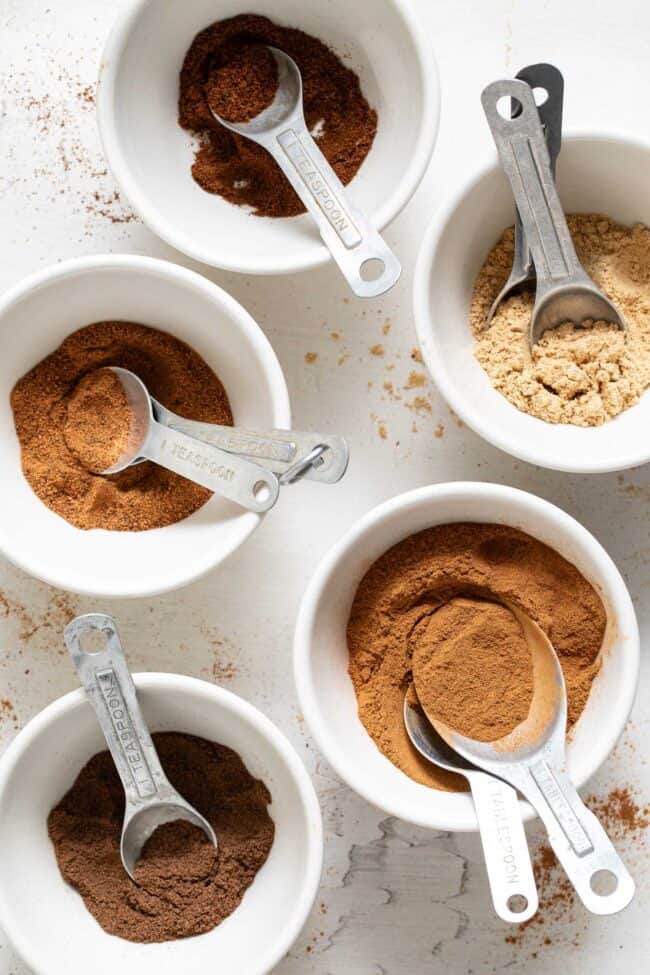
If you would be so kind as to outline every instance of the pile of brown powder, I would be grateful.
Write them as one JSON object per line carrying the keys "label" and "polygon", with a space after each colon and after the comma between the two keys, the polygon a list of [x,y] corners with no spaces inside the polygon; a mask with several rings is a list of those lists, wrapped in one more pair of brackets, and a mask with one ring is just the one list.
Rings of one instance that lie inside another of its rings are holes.
{"label": "pile of brown powder", "polygon": [[218,851],[198,828],[180,821],[161,826],[147,842],[136,868],[136,883],[131,882],[120,860],[120,839],[125,795],[108,751],[97,754],[83,767],[71,789],[48,815],[48,830],[64,880],[78,890],[87,908],[107,933],[139,943],[161,942],[208,932],[234,911],[270,853],[275,829],[266,807],[272,799],[265,785],[251,776],[238,755],[226,747],[193,736],[167,732],[152,735],[163,766],[172,784],[212,824],[218,839]]}
{"label": "pile of brown powder", "polygon": [[[180,76],[179,121],[181,127],[200,136],[201,140],[192,169],[193,178],[206,191],[218,194],[230,202],[250,207],[258,215],[277,217],[293,216],[305,212],[302,203],[271,156],[260,146],[224,128],[214,119],[206,98],[206,83],[223,71],[228,81],[228,63],[242,58],[241,49],[256,45],[268,45],[281,49],[296,61],[302,75],[304,112],[307,125],[328,161],[345,185],[353,178],[370,150],[376,133],[377,117],[362,94],[358,77],[321,41],[299,30],[278,26],[264,16],[244,14],[211,25],[197,35],[185,57]],[[266,87],[259,91],[252,105],[244,104],[249,110],[274,96],[278,81],[267,76]],[[232,98],[236,110],[242,108],[238,82]],[[228,98],[223,90],[220,99]]]}
{"label": "pile of brown powder", "polygon": [[228,52],[228,57],[223,63],[219,62],[210,70],[205,85],[205,94],[210,108],[227,121],[241,123],[246,122],[255,117],[271,104],[277,91],[278,75],[277,62],[268,47],[257,44],[245,44]]}
{"label": "pile of brown powder", "polygon": [[71,394],[67,403],[67,413],[63,430],[64,439],[70,451],[84,468],[93,473],[99,473],[114,466],[127,447],[134,422],[134,416],[127,399],[124,387],[117,375],[109,369],[98,369],[84,375]]}
{"label": "pile of brown powder", "polygon": [[[370,568],[357,588],[348,623],[349,670],[358,701],[360,719],[380,750],[398,767],[417,782],[441,789],[461,789],[467,786],[462,778],[439,770],[419,756],[411,744],[403,724],[403,701],[412,677],[412,660],[420,634],[426,634],[439,608],[459,597],[477,597],[507,602],[522,609],[548,635],[559,656],[567,685],[570,727],[579,719],[600,666],[599,656],[606,628],[606,611],[597,593],[577,569],[557,552],[518,529],[492,524],[456,523],[434,527],[408,537],[384,553]],[[515,685],[523,703],[530,693],[525,667],[519,674]],[[485,672],[486,684],[491,672],[502,691],[502,668]],[[453,680],[438,688],[454,694]],[[445,706],[452,709],[455,702],[447,700]]]}
{"label": "pile of brown powder", "polygon": [[442,721],[461,734],[479,741],[494,741],[508,734],[527,717],[533,694],[532,656],[520,623],[511,611],[501,604],[474,598],[456,597],[421,619],[411,633],[413,680],[418,699],[426,714]]}
{"label": "pile of brown powder", "polygon": [[470,318],[475,341],[475,356],[488,374],[494,387],[519,409],[548,422],[590,426],[600,425],[636,403],[650,383],[650,228],[641,225],[627,227],[596,214],[569,216],[568,221],[578,257],[599,288],[611,299],[627,320],[627,334],[602,321],[580,328],[567,323],[556,330],[548,330],[532,350],[528,346],[528,329],[535,296],[529,292],[518,295],[501,304],[489,328],[483,331],[490,306],[508,276],[512,264],[514,237],[512,228],[507,230],[488,256],[475,282]]}
{"label": "pile of brown powder", "polygon": [[70,447],[69,417],[77,415],[76,427],[79,431],[78,407],[90,406],[89,424],[98,417],[93,403],[84,397],[84,376],[106,365],[126,367],[140,377],[152,395],[168,408],[190,419],[232,425],[233,419],[228,397],[219,379],[195,351],[170,334],[133,322],[109,321],[87,325],[68,336],[61,346],[30,370],[13,388],[11,399],[24,476],[43,503],[79,529],[101,528],[124,531],[138,531],[169,525],[190,515],[212,497],[209,490],[148,461],[107,477],[89,472]]}

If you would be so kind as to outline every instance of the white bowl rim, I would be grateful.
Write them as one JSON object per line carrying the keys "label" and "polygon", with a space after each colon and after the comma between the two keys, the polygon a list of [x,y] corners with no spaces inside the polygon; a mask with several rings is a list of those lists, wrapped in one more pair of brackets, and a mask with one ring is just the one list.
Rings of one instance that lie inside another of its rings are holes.
{"label": "white bowl rim", "polygon": [[[330,252],[321,240],[311,257],[311,247],[301,259],[283,259],[280,253],[246,260],[237,260],[226,246],[217,256],[215,250],[196,246],[191,237],[176,230],[173,223],[162,216],[156,207],[149,204],[146,194],[140,191],[138,181],[133,178],[118,137],[114,96],[121,57],[133,26],[143,10],[156,0],[135,0],[119,13],[102,52],[96,94],[98,128],[104,152],[114,177],[127,198],[149,228],[168,244],[204,264],[240,273],[266,275],[297,272],[322,266],[331,260]],[[409,0],[383,0],[395,8],[405,24],[416,51],[422,87],[423,106],[420,127],[416,145],[399,183],[391,194],[371,217],[378,230],[382,230],[398,216],[416,191],[425,173],[434,150],[440,119],[440,83],[437,63],[428,33]]]}
{"label": "white bowl rim", "polygon": [[[607,473],[642,465],[650,461],[650,443],[644,447],[640,438],[638,449],[630,451],[627,460],[613,464],[605,458],[583,459],[577,455],[574,464],[560,464],[547,451],[540,456],[535,440],[531,438],[530,442],[514,441],[502,434],[500,428],[486,421],[480,411],[474,409],[463,396],[457,393],[457,386],[450,382],[443,358],[428,340],[432,331],[428,297],[430,274],[437,250],[447,225],[462,202],[482,181],[500,168],[495,152],[488,159],[484,158],[480,168],[460,184],[436,213],[425,233],[416,260],[413,285],[413,309],[416,332],[423,357],[437,387],[446,401],[464,422],[486,441],[512,456],[537,466],[569,473]],[[563,134],[563,144],[583,142],[614,142],[650,153],[650,141],[636,135],[613,129],[574,128]]]}
{"label": "white bowl rim", "polygon": [[[282,959],[299,935],[307,919],[318,891],[322,872],[324,848],[322,819],[319,803],[311,778],[294,748],[282,732],[259,709],[231,691],[200,679],[178,674],[147,672],[133,674],[136,687],[141,690],[154,692],[158,689],[178,689],[187,694],[209,698],[212,703],[243,718],[271,743],[286,765],[296,785],[307,821],[315,828],[307,830],[308,854],[304,866],[303,889],[292,916],[286,926],[284,938],[263,956],[258,975],[270,971]],[[0,798],[17,763],[36,738],[53,722],[86,702],[85,691],[81,687],[56,699],[35,715],[18,733],[0,757]],[[16,928],[3,885],[0,881],[0,924],[20,957],[36,975],[48,975],[49,967],[47,963],[23,936],[23,927]]]}
{"label": "white bowl rim", "polygon": [[[618,592],[617,621],[628,635],[623,667],[626,690],[617,721],[612,721],[603,755],[590,754],[585,773],[575,784],[580,789],[601,766],[622,734],[634,702],[639,678],[640,648],[638,625],[630,594],[618,569],[599,541],[578,521],[553,503],[521,489],[489,482],[454,481],[421,487],[399,494],[375,507],[359,519],[332,547],[317,566],[307,586],[299,608],[294,639],[294,679],[302,713],[317,746],[340,779],[375,807],[391,815],[417,826],[453,832],[476,832],[478,828],[474,813],[469,807],[466,815],[457,817],[453,822],[438,815],[422,814],[412,801],[403,801],[397,793],[387,794],[359,775],[357,767],[339,749],[329,734],[327,723],[321,718],[311,672],[311,633],[322,593],[343,556],[355,547],[358,541],[400,510],[422,502],[433,503],[452,496],[458,498],[508,499],[549,515],[569,536],[578,537],[582,545],[600,565]],[[529,803],[519,800],[525,823],[536,817]]]}
{"label": "white bowl rim", "polygon": [[[232,318],[257,348],[267,378],[278,416],[276,426],[291,429],[291,414],[288,388],[278,359],[266,335],[250,314],[238,301],[222,288],[197,272],[163,259],[131,254],[101,254],[68,259],[35,272],[17,282],[0,296],[0,320],[19,301],[31,292],[62,278],[104,269],[131,270],[146,272],[173,280],[203,293],[207,298],[220,305],[225,314]],[[205,558],[194,563],[191,571],[179,569],[170,570],[168,581],[163,588],[144,584],[125,593],[117,582],[111,590],[106,585],[100,593],[77,576],[70,582],[59,574],[43,570],[37,561],[24,557],[9,544],[0,524],[0,552],[17,567],[52,586],[84,595],[106,598],[136,598],[153,596],[179,588],[195,581],[222,563],[247,540],[263,519],[264,514],[242,511],[242,517],[247,519],[244,534],[238,539],[233,539],[228,547],[221,550],[217,561],[207,553]]]}

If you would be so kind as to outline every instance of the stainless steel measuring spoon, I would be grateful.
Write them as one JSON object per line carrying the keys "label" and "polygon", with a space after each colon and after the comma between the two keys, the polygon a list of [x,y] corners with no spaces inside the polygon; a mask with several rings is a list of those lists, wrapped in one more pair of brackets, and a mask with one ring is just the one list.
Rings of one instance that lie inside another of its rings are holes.
{"label": "stainless steel measuring spoon", "polygon": [[151,397],[154,417],[157,422],[227,451],[261,463],[267,469],[278,475],[280,484],[291,483],[303,477],[324,483],[336,483],[344,476],[349,462],[349,447],[344,438],[336,435],[302,431],[274,429],[263,433],[244,429],[190,420],[177,415]]}
{"label": "stainless steel measuring spoon", "polygon": [[[622,330],[626,329],[625,321],[615,306],[596,286],[584,270],[577,257],[554,181],[544,133],[531,88],[523,81],[512,79],[492,83],[482,92],[482,104],[496,144],[504,171],[509,180],[535,267],[537,279],[536,297],[529,330],[529,342],[532,347],[546,331],[567,322],[582,325],[587,319],[610,322]],[[514,99],[522,108],[513,117],[500,115],[498,104],[503,97]]]}
{"label": "stainless steel measuring spoon", "polygon": [[64,639],[89,702],[93,708],[124,788],[126,802],[120,846],[121,859],[125,870],[132,880],[143,846],[158,827],[169,822],[184,820],[200,828],[216,848],[218,840],[209,822],[177,792],[167,779],[138,703],[136,691],[118,634],[115,622],[110,616],[102,614],[86,614],[73,619],[64,629]]}
{"label": "stainless steel measuring spoon", "polygon": [[617,913],[627,906],[634,896],[635,884],[598,819],[583,803],[567,772],[565,754],[567,711],[566,691],[562,670],[554,649],[541,629],[515,606],[509,606],[521,624],[532,654],[534,684],[532,701],[528,717],[509,734],[495,742],[479,742],[461,735],[431,714],[427,715],[438,732],[451,747],[469,761],[514,786],[534,807],[546,828],[551,846],[585,907],[594,914],[605,915]]}
{"label": "stainless steel measuring spoon", "polygon": [[[547,96],[545,101],[537,107],[540,120],[543,126],[549,157],[551,172],[554,179],[557,159],[561,148],[564,81],[562,73],[554,66],[545,62],[524,67],[515,77],[525,82],[532,90],[541,89],[545,91]],[[489,326],[500,304],[508,298],[528,287],[534,288],[536,281],[535,267],[524,231],[519,211],[515,207],[514,248],[513,264],[509,277],[490,308],[485,326]],[[514,102],[510,114],[517,112]]]}
{"label": "stainless steel measuring spoon", "polygon": [[263,146],[273,157],[316,222],[323,240],[355,294],[360,297],[373,297],[383,294],[395,284],[401,273],[401,264],[363,212],[350,201],[348,193],[309,132],[304,119],[301,73],[295,62],[281,50],[269,46],[278,66],[278,87],[273,103],[247,123],[233,123],[224,119],[210,108],[215,118],[225,127]]}
{"label": "stainless steel measuring spoon", "polygon": [[152,400],[146,386],[134,373],[120,367],[108,366],[122,383],[133,417],[129,439],[121,455],[113,466],[105,470],[102,474],[114,474],[146,459],[150,460],[234,501],[244,507],[256,512],[262,512],[271,508],[277,500],[280,486],[277,475],[245,458],[230,453],[178,430],[166,426],[156,420]]}
{"label": "stainless steel measuring spoon", "polygon": [[427,719],[417,698],[407,695],[404,702],[404,723],[411,742],[420,754],[438,767],[465,777],[469,783],[475,808],[494,909],[499,917],[510,923],[521,923],[533,916],[538,908],[538,896],[530,856],[515,789],[501,780],[479,769],[450,748]]}

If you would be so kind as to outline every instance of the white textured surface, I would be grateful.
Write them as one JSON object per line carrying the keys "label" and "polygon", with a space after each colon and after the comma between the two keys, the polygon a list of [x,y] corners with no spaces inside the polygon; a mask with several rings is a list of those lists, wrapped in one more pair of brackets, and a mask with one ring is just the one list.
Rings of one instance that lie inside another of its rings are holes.
{"label": "white textured surface", "polygon": [[[567,86],[566,126],[618,127],[632,132],[648,123],[646,94],[650,87],[650,10],[643,0],[514,2],[510,0],[419,0],[439,60],[443,87],[442,127],[433,165],[417,196],[387,235],[405,265],[403,281],[388,298],[365,304],[351,300],[333,267],[289,278],[253,280],[210,271],[208,275],[237,297],[262,325],[278,353],[289,383],[296,426],[326,426],[349,435],[354,456],[349,474],[338,488],[303,485],[289,491],[253,539],[222,568],[189,589],[150,601],[96,603],[60,596],[6,564],[0,564],[0,696],[13,702],[16,712],[0,712],[0,731],[6,741],[36,710],[77,683],[60,641],[67,611],[103,610],[116,615],[134,668],[178,671],[220,681],[262,708],[293,740],[315,778],[326,822],[326,865],[317,906],[293,952],[278,968],[280,975],[408,975],[420,971],[465,975],[499,971],[560,973],[607,972],[616,967],[636,975],[646,969],[650,896],[647,847],[630,837],[620,844],[638,880],[638,898],[622,917],[590,919],[580,908],[549,928],[550,946],[532,929],[521,946],[505,944],[506,927],[492,916],[477,839],[417,830],[381,815],[340,785],[314,751],[296,708],[291,673],[291,633],[300,595],[316,562],[340,533],[373,504],[407,488],[439,480],[473,478],[515,484],[560,504],[593,531],[621,567],[636,603],[643,639],[650,626],[650,562],[647,536],[650,468],[589,478],[552,474],[515,462],[459,427],[431,388],[402,391],[413,365],[409,356],[415,341],[410,308],[411,268],[430,212],[491,143],[477,97],[483,84],[534,60],[553,60],[564,70]],[[112,250],[145,253],[188,263],[136,222],[110,222],[128,216],[128,207],[111,198],[116,188],[105,170],[85,87],[93,84],[101,47],[117,5],[111,0],[0,0],[0,225],[3,231],[2,288],[57,259]],[[644,762],[650,670],[645,659],[636,711],[625,739],[591,785],[603,796],[615,785],[635,785],[642,800],[650,800],[650,775]],[[0,947],[0,975],[25,975],[9,949]],[[424,393],[432,409],[418,414],[404,405]],[[402,400],[392,400],[383,382],[392,382]],[[368,352],[376,342],[385,345],[383,358]],[[320,354],[314,365],[304,363],[307,351]]]}

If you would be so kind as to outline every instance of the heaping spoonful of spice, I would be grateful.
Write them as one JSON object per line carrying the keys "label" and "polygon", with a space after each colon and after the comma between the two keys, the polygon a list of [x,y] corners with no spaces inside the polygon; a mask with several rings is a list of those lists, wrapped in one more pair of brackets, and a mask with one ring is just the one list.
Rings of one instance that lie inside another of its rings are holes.
{"label": "heaping spoonful of spice", "polygon": [[[613,914],[625,908],[634,896],[635,884],[596,816],[584,805],[567,772],[565,754],[567,702],[563,673],[556,653],[545,633],[516,606],[493,603],[505,607],[517,620],[530,650],[532,677],[532,690],[528,704],[515,726],[489,734],[490,714],[481,715],[481,724],[473,714],[464,721],[462,713],[457,715],[452,728],[448,715],[442,716],[436,702],[435,684],[432,679],[435,668],[435,648],[416,645],[413,662],[414,683],[423,709],[436,730],[452,749],[471,763],[511,784],[531,803],[544,823],[553,850],[586,908],[597,915]],[[504,693],[512,693],[514,681],[504,677]],[[468,727],[481,739],[467,735]],[[474,694],[483,692],[477,687]]]}
{"label": "heaping spoonful of spice", "polygon": [[[278,48],[255,44],[250,46],[246,60],[233,66],[217,65],[206,81],[205,94],[210,111],[221,125],[257,143],[270,153],[316,222],[323,240],[355,294],[360,297],[375,297],[388,291],[400,277],[402,266],[363,211],[353,204],[348,193],[309,132],[304,119],[301,72],[292,58]],[[268,91],[275,92],[269,103]]]}

